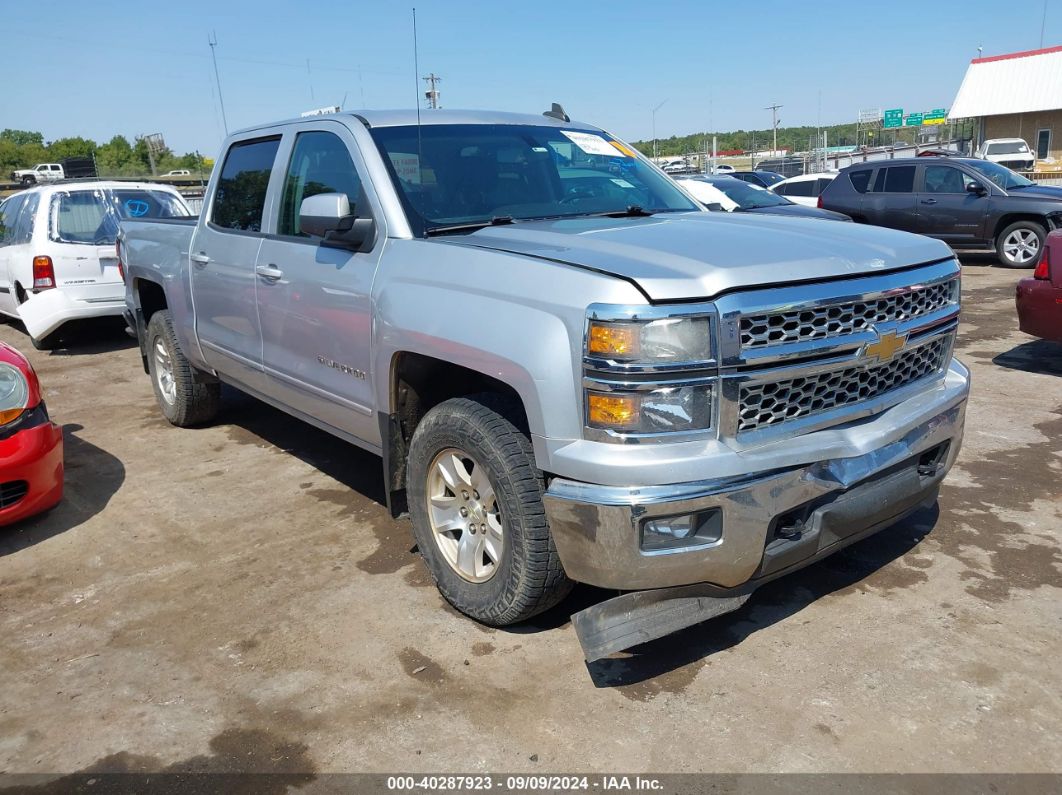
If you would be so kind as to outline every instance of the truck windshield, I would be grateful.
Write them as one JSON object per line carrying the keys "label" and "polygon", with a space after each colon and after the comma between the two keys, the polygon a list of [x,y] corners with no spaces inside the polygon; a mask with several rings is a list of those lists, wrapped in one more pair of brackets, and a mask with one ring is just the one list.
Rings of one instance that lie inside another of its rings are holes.
{"label": "truck windshield", "polygon": [[392,176],[416,234],[423,235],[494,222],[609,214],[643,215],[652,213],[694,211],[700,209],[671,182],[632,149],[602,132],[531,125],[474,125],[385,126],[371,131]]}
{"label": "truck windshield", "polygon": [[998,155],[1028,153],[1029,151],[1028,146],[1023,142],[1005,142],[989,144],[987,150],[987,155]]}
{"label": "truck windshield", "polygon": [[133,188],[62,191],[54,196],[52,207],[52,239],[57,242],[103,245],[113,245],[116,239],[120,221],[129,218],[180,218],[192,215],[182,201],[170,192]]}
{"label": "truck windshield", "polygon": [[1004,190],[1027,187],[1035,183],[1003,166],[990,161],[970,160],[965,163],[982,174]]}

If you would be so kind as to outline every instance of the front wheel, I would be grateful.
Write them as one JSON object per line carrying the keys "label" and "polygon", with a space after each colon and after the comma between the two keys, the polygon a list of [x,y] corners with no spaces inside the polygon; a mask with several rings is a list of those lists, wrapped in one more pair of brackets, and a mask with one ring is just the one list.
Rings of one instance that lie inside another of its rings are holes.
{"label": "front wheel", "polygon": [[410,509],[416,542],[443,597],[461,612],[488,625],[503,626],[523,621],[559,603],[573,587],[562,567],[546,519],[542,500],[544,479],[536,467],[529,437],[514,424],[517,405],[493,393],[445,401],[429,411],[417,427],[410,446],[407,470]]}
{"label": "front wheel", "polygon": [[36,179],[31,176],[23,176],[21,179],[21,185],[24,187],[32,186],[36,183]]}
{"label": "front wheel", "polygon": [[999,259],[1004,266],[1012,268],[1021,268],[1034,267],[1039,258],[1046,234],[1044,227],[1037,223],[1030,221],[1019,221],[1010,225],[998,236],[996,246]]}
{"label": "front wheel", "polygon": [[205,382],[198,378],[196,370],[187,360],[179,347],[171,316],[168,310],[159,310],[152,315],[147,327],[147,354],[149,371],[158,403],[167,421],[182,428],[206,423],[213,419],[219,411],[221,402],[221,387],[219,382]]}

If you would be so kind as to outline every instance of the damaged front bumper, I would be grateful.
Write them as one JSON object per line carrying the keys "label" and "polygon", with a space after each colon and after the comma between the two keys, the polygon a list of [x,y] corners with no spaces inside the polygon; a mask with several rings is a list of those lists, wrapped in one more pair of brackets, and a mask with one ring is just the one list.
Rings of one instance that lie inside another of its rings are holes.
{"label": "damaged front bumper", "polygon": [[[934,410],[890,429],[892,440],[861,454],[724,479],[650,487],[597,486],[558,478],[552,481],[545,496],[547,516],[565,570],[575,580],[606,588],[633,591],[583,611],[572,618],[587,659],[592,660],[738,608],[758,585],[809,564],[894,523],[935,500],[940,483],[954,462],[961,444],[969,382],[967,369],[954,362]],[[717,532],[688,547],[658,551],[643,550],[642,537],[646,522],[667,517],[718,512]],[[894,420],[905,411],[902,403],[888,412]],[[863,430],[889,419],[881,416]],[[754,466],[756,451],[745,454]]]}

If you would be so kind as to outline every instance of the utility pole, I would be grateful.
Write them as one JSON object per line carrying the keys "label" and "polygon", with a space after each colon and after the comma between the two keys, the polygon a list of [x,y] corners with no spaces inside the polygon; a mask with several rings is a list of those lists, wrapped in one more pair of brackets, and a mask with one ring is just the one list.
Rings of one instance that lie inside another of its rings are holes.
{"label": "utility pole", "polygon": [[428,84],[429,88],[425,93],[425,97],[428,101],[430,109],[438,109],[440,92],[436,89],[436,84],[441,82],[442,78],[431,73],[422,79]]}
{"label": "utility pole", "polygon": [[1047,7],[1047,0],[1044,0],[1040,36],[1040,43],[1039,45],[1040,49],[1043,49],[1044,41],[1044,32],[1046,23]]}
{"label": "utility pole", "polygon": [[777,110],[784,106],[776,103],[763,109],[772,111],[773,146],[773,151],[772,156],[777,158],[777,131],[778,125]]}
{"label": "utility pole", "polygon": [[657,145],[656,125],[655,121],[657,112],[668,100],[666,99],[662,101],[652,109],[652,122],[653,144],[653,158],[655,163],[658,156]]}
{"label": "utility pole", "polygon": [[215,48],[217,44],[216,31],[208,39],[208,43],[211,49],[213,64],[218,91],[218,96],[223,120],[223,124],[226,137],[228,133],[227,121],[222,94],[216,58]]}

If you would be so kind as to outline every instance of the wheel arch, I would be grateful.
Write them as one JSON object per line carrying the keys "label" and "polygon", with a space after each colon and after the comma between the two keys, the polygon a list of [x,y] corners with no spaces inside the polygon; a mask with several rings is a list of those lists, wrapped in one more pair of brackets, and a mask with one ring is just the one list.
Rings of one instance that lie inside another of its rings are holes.
{"label": "wheel arch", "polygon": [[399,516],[406,512],[406,466],[410,442],[419,423],[432,408],[451,398],[487,393],[497,394],[510,399],[513,406],[513,414],[507,418],[525,433],[530,434],[535,427],[541,427],[541,415],[533,378],[523,369],[481,352],[476,359],[476,366],[469,366],[441,356],[413,350],[398,350],[391,355],[385,374],[386,398],[380,402],[381,409],[378,414],[387,502],[393,516]]}

